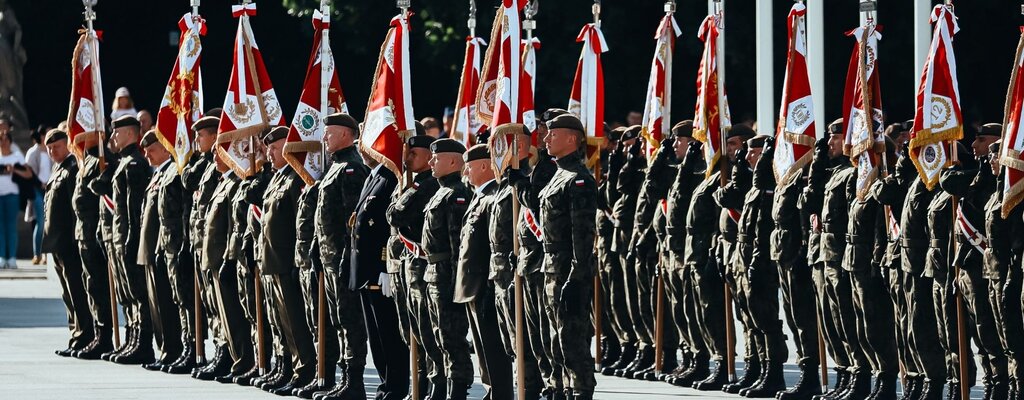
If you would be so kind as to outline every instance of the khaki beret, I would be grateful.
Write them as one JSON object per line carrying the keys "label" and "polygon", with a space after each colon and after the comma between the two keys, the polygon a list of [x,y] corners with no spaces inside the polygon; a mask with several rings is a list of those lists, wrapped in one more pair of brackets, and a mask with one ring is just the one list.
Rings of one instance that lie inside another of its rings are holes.
{"label": "khaki beret", "polygon": [[325,119],[325,126],[340,126],[347,127],[351,129],[357,133],[359,132],[359,124],[354,118],[347,114],[341,113],[337,113],[329,115]]}
{"label": "khaki beret", "polygon": [[675,138],[692,138],[693,124],[693,120],[683,120],[674,125],[671,131]]}
{"label": "khaki beret", "polygon": [[464,154],[466,150],[465,146],[461,143],[455,140],[448,138],[444,138],[436,140],[430,144],[430,149],[433,154],[451,153]]}
{"label": "khaki beret", "polygon": [[44,143],[48,145],[59,141],[68,139],[67,133],[59,129],[52,129],[47,132],[45,138]]}
{"label": "khaki beret", "polygon": [[266,146],[279,140],[285,139],[288,135],[289,129],[287,126],[278,126],[269,130],[262,138],[263,142]]}
{"label": "khaki beret", "polygon": [[830,135],[843,134],[843,128],[844,120],[843,118],[839,118],[830,123],[827,127],[826,133]]}
{"label": "khaki beret", "polygon": [[490,159],[491,157],[488,147],[488,145],[481,143],[482,144],[477,144],[468,149],[463,155],[464,161],[467,162],[486,159]]}
{"label": "khaki beret", "polygon": [[158,139],[157,134],[155,130],[148,130],[143,136],[139,143],[140,147],[145,148],[151,145],[158,143]]}
{"label": "khaki beret", "polygon": [[196,132],[202,129],[206,129],[211,128],[215,129],[218,128],[220,120],[219,117],[213,116],[205,116],[193,123],[192,128],[193,131]]}
{"label": "khaki beret", "polygon": [[113,121],[113,129],[116,129],[133,126],[137,127],[141,126],[140,122],[133,116],[123,116]]}

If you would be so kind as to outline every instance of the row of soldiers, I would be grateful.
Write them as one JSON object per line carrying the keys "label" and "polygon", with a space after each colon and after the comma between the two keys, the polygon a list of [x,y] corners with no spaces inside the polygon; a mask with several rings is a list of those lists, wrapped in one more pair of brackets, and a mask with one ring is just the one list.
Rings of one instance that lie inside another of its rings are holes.
{"label": "row of soldiers", "polygon": [[[370,350],[381,382],[375,390],[377,399],[402,399],[410,393],[410,349],[418,352],[418,388],[422,398],[464,400],[475,376],[470,358],[470,332],[487,398],[512,399],[512,359],[523,357],[527,398],[591,399],[594,391],[594,360],[591,354],[595,227],[599,199],[597,183],[584,164],[586,141],[581,121],[561,110],[547,113],[537,138],[521,125],[498,126],[493,132],[513,138],[515,161],[509,169],[497,170],[485,143],[468,148],[454,140],[428,137],[421,128],[405,141],[403,176],[396,176],[388,162],[358,151],[359,123],[347,114],[328,115],[323,144],[327,160],[323,177],[308,185],[285,157],[286,127],[274,127],[252,144],[254,171],[248,175],[228,164],[217,134],[219,111],[214,110],[192,126],[197,149],[180,171],[154,130],[143,134],[135,117],[115,119],[110,142],[101,147],[97,138],[76,138],[73,145],[64,130],[51,130],[44,140],[57,166],[47,189],[47,250],[54,254],[72,334],[68,346],[57,355],[141,365],[146,369],[260,388],[276,394],[328,400],[365,398],[364,369]],[[526,308],[522,355],[516,346],[515,279],[522,279]],[[112,300],[124,309],[126,340],[116,349],[112,339],[116,323]],[[208,331],[216,351],[207,361],[202,343]],[[535,138],[541,145],[531,164],[530,147]],[[84,143],[80,157],[70,152]]]}
{"label": "row of soldiers", "polygon": [[[897,379],[903,379],[901,399],[940,399],[947,384],[946,398],[959,399],[961,380],[973,387],[977,376],[974,354],[962,354],[958,339],[964,336],[978,348],[985,399],[1020,399],[1024,382],[1020,270],[1024,240],[1013,234],[1024,223],[1019,207],[1004,217],[999,151],[1000,124],[984,124],[971,145],[951,144],[958,161],[943,173],[933,190],[920,178],[904,142],[898,147],[895,141],[909,136],[911,124],[893,124],[887,128],[880,175],[870,186],[858,188],[858,170],[844,154],[844,127],[841,118],[828,126],[827,136],[814,143],[810,164],[788,177],[774,172],[774,139],[737,124],[727,135],[723,162],[705,166],[700,143],[693,141],[691,121],[680,122],[652,156],[646,158],[639,126],[613,132],[607,179],[602,183],[598,249],[605,301],[602,373],[733,393],[752,398],[805,399],[897,399]],[[726,308],[734,309],[745,338],[743,376],[731,382],[725,360],[730,354]],[[787,390],[782,368],[789,355],[781,314],[792,332],[800,378]],[[822,394],[818,371],[825,359],[825,350],[838,376],[832,389]],[[658,319],[657,285],[662,284],[669,302]],[[663,334],[662,365],[656,366],[655,342]],[[969,367],[961,375],[960,358],[965,358]],[[659,318],[667,327],[662,333],[656,328]],[[957,296],[962,296],[963,311],[958,313]]]}

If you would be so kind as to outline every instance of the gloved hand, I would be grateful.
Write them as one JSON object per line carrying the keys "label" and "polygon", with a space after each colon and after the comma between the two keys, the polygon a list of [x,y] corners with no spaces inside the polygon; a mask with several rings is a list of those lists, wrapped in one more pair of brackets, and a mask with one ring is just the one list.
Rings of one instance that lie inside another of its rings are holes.
{"label": "gloved hand", "polygon": [[978,171],[977,178],[981,179],[985,179],[993,177],[993,172],[991,166],[991,160],[993,156],[991,153],[978,157],[978,161],[979,166]]}
{"label": "gloved hand", "polygon": [[565,282],[561,289],[558,300],[560,306],[566,314],[581,314],[583,306],[580,300],[583,288],[582,282],[570,279]]}
{"label": "gloved hand", "polygon": [[675,153],[674,149],[675,139],[673,138],[667,138],[662,140],[659,149],[663,149],[665,154],[660,156],[664,157],[666,162],[670,162],[675,161]]}
{"label": "gloved hand", "polygon": [[901,155],[898,159],[896,165],[896,174],[897,178],[904,181],[911,179],[916,170],[916,169],[910,157],[909,142],[903,142],[903,150]]}
{"label": "gloved hand", "polygon": [[682,162],[681,168],[688,171],[693,171],[698,161],[703,158],[702,149],[702,143],[693,139],[688,145],[686,153]]}
{"label": "gloved hand", "polygon": [[760,180],[765,181],[774,180],[773,162],[774,150],[774,136],[766,138],[762,153],[755,167],[755,174]]}
{"label": "gloved hand", "polygon": [[824,177],[828,166],[828,153],[829,151],[828,138],[820,138],[815,142],[812,159],[808,173],[808,177],[809,183],[814,184],[815,182],[819,182],[823,184]]}
{"label": "gloved hand", "polygon": [[623,166],[625,162],[626,157],[624,151],[623,146],[619,145],[612,152],[609,157],[609,174],[613,171],[620,171]]}
{"label": "gloved hand", "polygon": [[642,148],[644,147],[641,139],[638,138],[629,149],[629,154],[630,158],[638,157],[641,153]]}
{"label": "gloved hand", "polygon": [[634,248],[635,248],[635,254],[638,254],[642,256],[651,253],[652,248],[648,235],[640,235],[636,241]]}
{"label": "gloved hand", "polygon": [[529,182],[529,176],[521,169],[515,169],[509,168],[506,173],[506,178],[511,186],[518,187],[520,184]]}
{"label": "gloved hand", "polygon": [[382,294],[386,297],[390,298],[394,296],[394,288],[391,281],[390,275],[387,273],[380,273],[377,282],[381,289]]}
{"label": "gloved hand", "polygon": [[663,169],[671,162],[674,157],[674,150],[671,145],[672,144],[667,145],[663,141],[661,147],[659,147],[654,156],[654,159],[651,164],[650,171],[656,174],[659,171]]}
{"label": "gloved hand", "polygon": [[744,144],[737,150],[735,154],[736,160],[736,166],[740,168],[749,168],[750,166],[746,159],[746,157],[748,150],[746,145]]}

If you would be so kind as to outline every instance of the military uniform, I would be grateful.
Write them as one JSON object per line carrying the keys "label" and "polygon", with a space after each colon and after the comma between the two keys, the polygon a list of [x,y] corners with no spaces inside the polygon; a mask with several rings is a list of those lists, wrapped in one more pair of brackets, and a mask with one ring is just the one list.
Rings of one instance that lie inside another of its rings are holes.
{"label": "military uniform", "polygon": [[398,195],[386,212],[390,226],[397,229],[404,248],[400,259],[409,318],[409,329],[414,332],[418,343],[412,344],[422,348],[419,369],[426,377],[437,396],[443,396],[447,386],[444,363],[444,357],[432,330],[427,303],[428,299],[423,276],[426,265],[426,259],[421,247],[421,237],[423,230],[425,205],[439,188],[439,182],[431,176],[430,169],[414,174],[412,185]]}
{"label": "military uniform", "polygon": [[232,362],[228,374],[213,378],[230,379],[250,371],[254,365],[253,339],[251,335],[251,327],[245,320],[244,312],[239,299],[238,286],[237,261],[228,257],[229,243],[233,224],[231,217],[234,196],[242,180],[230,170],[217,176],[218,184],[205,211],[205,226],[201,265],[214,271],[214,297],[217,303],[217,308]]}
{"label": "military uniform", "polygon": [[[147,299],[146,303],[153,323],[152,329],[161,354],[155,362],[143,366],[151,370],[159,370],[177,360],[184,347],[180,335],[182,328],[172,297],[172,290],[168,275],[168,261],[159,244],[161,229],[159,214],[159,204],[160,186],[164,178],[169,172],[173,173],[172,162],[168,159],[154,170],[142,194],[144,196],[140,218],[141,224],[135,264],[144,267]],[[145,145],[155,144],[155,135],[147,134],[141,142]]]}
{"label": "military uniform", "polygon": [[[555,365],[564,369],[563,383],[566,388],[571,388],[576,399],[592,399],[595,382],[593,374],[593,359],[588,348],[593,336],[593,328],[589,316],[591,312],[593,292],[590,288],[596,270],[591,260],[594,241],[597,203],[597,184],[577,153],[557,159],[558,170],[547,185],[539,192],[539,208],[544,251],[544,262],[542,271],[545,275],[545,303],[551,305],[547,309],[549,321],[552,325],[552,341]],[[552,127],[558,122],[557,118],[548,125]]]}
{"label": "military uniform", "polygon": [[195,297],[195,264],[188,244],[187,229],[191,204],[187,199],[187,191],[184,187],[175,165],[169,165],[166,169],[161,179],[158,183],[159,189],[157,204],[160,224],[158,242],[159,252],[165,261],[171,290],[170,292],[176,312],[181,331],[180,338],[183,348],[179,358],[162,369],[166,372],[184,373],[192,370],[195,362],[195,341],[196,323],[194,295]]}
{"label": "military uniform", "polygon": [[276,389],[284,394],[291,394],[292,389],[301,388],[311,383],[315,377],[316,367],[316,353],[313,347],[314,341],[303,311],[303,301],[297,268],[295,264],[296,238],[294,229],[299,205],[299,199],[304,182],[290,165],[285,165],[276,171],[268,185],[262,203],[263,210],[260,240],[257,244],[261,258],[261,271],[271,283],[267,296],[274,299],[271,303],[275,308],[283,343],[288,348],[285,353],[291,357],[292,372],[284,386]]}
{"label": "military uniform", "polygon": [[[628,317],[636,339],[636,355],[633,359],[614,364],[616,376],[626,376],[627,372],[631,372],[648,367],[654,363],[653,334],[653,325],[649,326],[645,321],[653,322],[653,313],[650,320],[643,318],[640,306],[640,291],[634,259],[630,258],[632,250],[629,246],[633,235],[634,222],[640,189],[644,179],[643,168],[646,164],[646,160],[639,152],[640,144],[634,144],[625,157],[625,161],[614,179],[616,183],[615,190],[619,195],[613,206],[613,218],[616,227],[612,245],[615,252],[619,254],[624,296],[615,296],[613,303],[624,304],[628,310]],[[624,139],[629,135],[634,128],[624,134]]]}
{"label": "military uniform", "polygon": [[[367,353],[367,335],[357,292],[349,289],[348,275],[350,270],[349,252],[350,252],[352,220],[363,185],[370,171],[363,163],[354,145],[331,153],[331,163],[317,187],[319,191],[314,219],[314,233],[325,275],[325,287],[331,321],[338,333],[339,348],[343,349],[342,363],[347,376],[351,377],[353,369],[364,367]],[[344,390],[344,382],[340,382],[332,392]]]}
{"label": "military uniform", "polygon": [[465,214],[473,195],[463,182],[459,171],[439,178],[440,187],[425,206],[422,246],[427,258],[427,267],[424,274],[429,300],[430,321],[443,353],[448,383],[449,397],[465,397],[465,393],[473,381],[472,364],[469,357],[468,344],[465,339],[470,328],[465,306],[454,302],[455,269],[457,264],[457,251],[461,238],[460,234]]}
{"label": "military uniform", "polygon": [[68,350],[84,350],[96,337],[93,318],[88,306],[88,296],[86,291],[81,258],[75,240],[72,225],[74,218],[73,210],[66,205],[71,203],[76,184],[75,177],[79,170],[75,157],[69,155],[61,162],[55,165],[44,194],[44,224],[42,246],[42,252],[53,254],[56,273],[62,289],[62,296],[68,320],[68,327],[71,334],[68,344]]}
{"label": "military uniform", "polygon": [[[121,156],[115,153],[107,154],[107,166],[97,177],[88,183],[90,192],[96,195],[99,209],[98,234],[97,234],[113,275],[114,286],[109,289],[115,291],[116,300],[121,306],[124,313],[125,325],[125,339],[120,347],[110,352],[101,354],[102,359],[109,360],[118,355],[126,354],[135,348],[137,342],[135,332],[137,325],[137,314],[131,303],[127,288],[126,279],[122,260],[118,258],[114,246],[114,232],[113,217],[115,210],[115,205],[112,197],[112,180]],[[115,329],[116,320],[111,327]]]}
{"label": "military uniform", "polygon": [[113,240],[116,257],[121,260],[125,278],[126,291],[136,315],[136,333],[139,351],[114,361],[125,363],[149,363],[152,358],[152,343],[153,333],[151,312],[145,301],[148,297],[144,268],[137,263],[141,232],[140,228],[142,207],[146,189],[151,177],[151,169],[143,157],[138,145],[130,143],[118,153],[122,156],[112,178],[112,196],[115,206],[113,217]]}
{"label": "military uniform", "polygon": [[[625,271],[622,263],[626,250],[623,245],[617,245],[619,232],[617,228],[618,222],[617,218],[627,207],[618,205],[622,194],[618,189],[619,176],[628,157],[621,142],[609,155],[606,177],[599,186],[599,195],[604,201],[601,205],[597,223],[598,231],[598,245],[601,250],[598,261],[604,269],[602,273],[603,292],[607,317],[612,323],[620,345],[619,355],[601,370],[602,375],[613,375],[617,369],[623,369],[635,359],[639,340],[631,319],[625,281]],[[605,350],[605,358],[610,357]],[[546,159],[540,162],[548,163]]]}
{"label": "military uniform", "polygon": [[[989,302],[994,314],[1000,340],[1008,360],[1008,392],[1019,394],[1024,383],[1024,340],[1020,334],[1024,329],[1022,322],[1021,303],[1018,295],[1021,291],[1021,257],[1024,252],[1024,235],[1016,234],[1024,230],[1024,208],[1016,206],[1003,219],[1003,191],[998,189],[991,194],[984,208],[985,224],[985,233],[989,243],[983,254],[984,265],[983,270],[989,286]],[[1005,183],[1006,175],[1001,173],[997,179],[997,188],[1003,188]]]}
{"label": "military uniform", "polygon": [[97,359],[101,354],[112,350],[112,330],[116,324],[112,320],[110,300],[109,273],[108,264],[99,235],[100,206],[98,197],[88,189],[88,183],[100,178],[100,173],[98,153],[98,146],[94,146],[86,150],[79,173],[74,175],[76,180],[72,197],[72,204],[75,215],[75,238],[81,259],[85,289],[88,295],[88,304],[93,320],[94,340],[77,357],[87,359]]}

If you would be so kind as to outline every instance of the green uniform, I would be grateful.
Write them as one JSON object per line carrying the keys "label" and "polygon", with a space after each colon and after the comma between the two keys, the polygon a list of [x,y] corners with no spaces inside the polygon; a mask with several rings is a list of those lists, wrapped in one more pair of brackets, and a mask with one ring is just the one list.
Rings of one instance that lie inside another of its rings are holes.
{"label": "green uniform", "polygon": [[332,163],[317,186],[319,190],[315,215],[314,231],[325,276],[325,285],[331,321],[339,334],[339,345],[343,352],[343,361],[350,366],[360,368],[364,366],[367,353],[367,335],[358,293],[348,288],[350,236],[351,221],[364,183],[370,171],[363,163],[354,145],[334,152],[331,156]]}
{"label": "green uniform", "polygon": [[1024,252],[1024,236],[1017,233],[1024,231],[1024,208],[1018,206],[1013,208],[1004,220],[1002,212],[1005,173],[997,178],[997,189],[991,194],[984,208],[985,224],[988,245],[984,252],[984,274],[989,286],[989,302],[994,312],[996,323],[999,328],[998,333],[1008,361],[1008,383],[1019,391],[1024,381],[1024,337],[1019,333],[1024,331],[1019,294],[1021,290],[1021,256]]}
{"label": "green uniform", "polygon": [[[627,155],[620,151],[615,151],[608,155],[608,165],[606,178],[599,186],[599,197],[604,200],[601,205],[597,223],[598,231],[599,262],[602,268],[602,283],[603,287],[605,318],[611,322],[623,352],[616,364],[633,360],[638,339],[630,317],[622,263],[624,249],[619,249],[616,245],[617,223],[615,207],[621,197],[621,192],[617,190],[618,178]],[[542,163],[554,165],[545,158]]]}
{"label": "green uniform", "polygon": [[143,267],[136,263],[140,244],[140,229],[141,215],[146,186],[150,182],[151,168],[145,160],[138,146],[132,143],[119,152],[121,159],[117,166],[112,179],[112,199],[114,203],[113,226],[113,239],[115,254],[120,261],[124,271],[126,291],[136,315],[135,319],[138,341],[146,355],[151,347],[153,333],[150,310],[146,303],[147,295],[146,279]]}
{"label": "green uniform", "polygon": [[576,153],[557,159],[558,169],[550,181],[539,193],[539,204],[544,260],[542,271],[545,275],[545,303],[550,305],[547,310],[552,329],[551,333],[555,368],[563,368],[563,386],[572,389],[577,399],[592,399],[595,383],[593,367],[594,361],[589,348],[594,333],[590,318],[593,292],[591,283],[595,273],[595,267],[592,261],[597,207],[597,186],[595,180]]}
{"label": "green uniform", "polygon": [[[683,177],[686,173],[684,168],[675,182],[683,182],[683,179],[700,180],[692,191],[684,190],[682,183],[676,186],[673,193],[689,194],[689,201],[680,201],[681,207],[686,209],[683,225],[685,239],[682,251],[674,250],[677,260],[682,256],[682,262],[689,273],[694,299],[697,303],[696,313],[687,315],[689,323],[700,328],[700,335],[704,345],[716,360],[723,360],[732,349],[727,348],[726,343],[725,306],[722,276],[716,258],[710,256],[715,250],[715,238],[718,228],[718,219],[722,211],[720,207],[714,200],[714,194],[720,186],[720,172],[715,172],[705,179],[703,171],[689,173],[696,175],[692,177]],[[669,246],[673,249],[678,245],[675,241],[674,208],[670,206]]]}
{"label": "green uniform", "polygon": [[[220,174],[213,164],[212,153],[195,153],[181,173],[182,183],[186,193],[191,195],[191,205],[188,215],[188,236],[191,249],[191,256],[196,266],[195,273],[199,274],[199,294],[204,314],[196,319],[202,318],[206,321],[204,325],[209,327],[212,333],[213,342],[219,347],[226,343],[219,315],[213,288],[215,278],[214,271],[220,266],[212,266],[202,262],[202,254],[205,232],[206,212],[218,183]],[[201,329],[205,332],[205,327]]]}
{"label": "green uniform", "polygon": [[469,331],[469,324],[465,305],[454,303],[455,270],[457,263],[457,250],[462,239],[460,234],[466,212],[473,195],[472,191],[466,187],[459,171],[439,178],[440,187],[425,205],[424,222],[421,240],[427,263],[423,279],[427,286],[429,315],[433,331],[444,356],[445,371],[448,378],[448,389],[450,393],[461,393],[470,386],[473,380],[472,364],[469,355],[468,343],[465,339]]}
{"label": "green uniform", "polygon": [[195,265],[191,250],[188,244],[188,226],[191,203],[186,196],[191,193],[185,189],[176,165],[171,160],[159,182],[157,206],[160,226],[158,241],[159,252],[165,261],[173,306],[171,311],[177,318],[181,330],[179,334],[183,349],[182,354],[174,363],[191,365],[195,357],[194,348],[194,334],[196,330],[194,304],[195,278]]}
{"label": "green uniform", "polygon": [[111,344],[113,327],[110,303],[110,290],[108,278],[108,265],[99,236],[100,205],[98,196],[89,190],[88,183],[98,179],[100,175],[98,152],[98,146],[87,149],[78,174],[73,175],[76,180],[72,197],[72,204],[75,215],[75,238],[81,258],[86,291],[88,295],[88,305],[93,319],[94,341],[107,350]]}
{"label": "green uniform", "polygon": [[160,188],[165,176],[174,173],[172,162],[168,160],[154,170],[145,188],[142,207],[139,245],[135,262],[144,269],[147,299],[147,304],[153,325],[154,338],[161,351],[157,364],[170,364],[178,358],[184,346],[180,336],[182,325],[172,298],[172,290],[168,274],[168,261],[160,245],[161,224],[159,212]]}
{"label": "green uniform", "polygon": [[296,245],[295,224],[298,212],[299,200],[304,182],[290,165],[285,165],[274,174],[267,187],[262,203],[262,220],[260,240],[256,245],[261,258],[261,271],[271,283],[267,296],[274,299],[270,302],[275,308],[283,343],[287,348],[285,354],[290,355],[293,373],[290,383],[293,387],[304,386],[312,381],[316,372],[316,354],[310,329],[303,312],[303,300],[299,277],[299,271],[295,264]]}
{"label": "green uniform", "polygon": [[76,186],[75,176],[80,172],[75,157],[69,155],[60,163],[54,166],[44,194],[44,227],[42,245],[43,252],[52,254],[56,273],[62,289],[62,299],[64,303],[71,335],[67,347],[76,350],[85,349],[96,337],[97,332],[94,328],[93,316],[88,306],[89,297],[86,290],[81,258],[75,240],[74,222],[75,218],[74,211],[66,205],[71,203]]}
{"label": "green uniform", "polygon": [[[95,179],[91,180],[88,184],[90,192],[96,195],[99,213],[98,226],[98,237],[103,251],[107,259],[114,278],[114,286],[109,289],[115,291],[116,300],[122,307],[124,313],[126,336],[131,338],[136,325],[135,319],[136,315],[128,296],[124,273],[123,264],[116,254],[113,243],[113,225],[114,203],[112,197],[112,178],[120,159],[116,153],[107,155],[106,168],[99,173]],[[122,345],[127,346],[128,341],[124,341]],[[116,325],[116,320],[111,325]]]}
{"label": "green uniform", "polygon": [[731,290],[737,318],[741,322],[745,339],[745,359],[748,364],[754,363],[758,365],[767,357],[763,341],[758,339],[759,335],[754,322],[746,293],[749,288],[746,263],[738,262],[739,234],[740,220],[746,194],[752,186],[752,173],[744,160],[740,165],[733,165],[730,182],[724,187],[717,188],[713,195],[716,203],[722,208],[719,217],[719,244],[716,252],[723,269],[725,279]]}
{"label": "green uniform", "polygon": [[387,218],[391,226],[398,229],[404,248],[400,259],[409,317],[409,329],[415,333],[417,341],[416,345],[422,349],[421,353],[419,371],[424,374],[431,385],[442,394],[446,391],[446,378],[443,353],[431,327],[426,286],[423,277],[427,262],[421,247],[425,207],[427,203],[440,187],[438,181],[431,176],[431,171],[427,170],[415,174],[411,187],[405,189],[391,204],[387,212]]}
{"label": "green uniform", "polygon": [[[672,313],[678,338],[677,344],[684,354],[683,360],[695,358],[706,360],[711,357],[710,346],[704,339],[701,329],[701,322],[698,315],[700,306],[692,267],[685,263],[685,247],[687,238],[686,223],[690,204],[697,188],[705,177],[702,171],[695,171],[692,165],[679,165],[663,206],[665,236],[661,240],[664,256],[665,289],[672,304]],[[715,353],[716,358],[722,354]]]}
{"label": "green uniform", "polygon": [[643,319],[640,304],[639,282],[638,282],[635,259],[630,257],[633,250],[629,247],[633,235],[634,221],[640,190],[644,177],[643,169],[646,164],[646,160],[642,155],[629,153],[620,171],[617,175],[615,189],[619,193],[619,197],[615,202],[613,208],[613,215],[616,228],[612,246],[615,251],[620,257],[620,264],[624,289],[622,297],[628,309],[629,326],[631,326],[637,339],[638,352],[645,353],[643,358],[638,355],[638,359],[645,358],[648,363],[653,362],[653,333]]}

